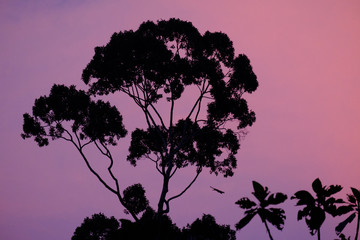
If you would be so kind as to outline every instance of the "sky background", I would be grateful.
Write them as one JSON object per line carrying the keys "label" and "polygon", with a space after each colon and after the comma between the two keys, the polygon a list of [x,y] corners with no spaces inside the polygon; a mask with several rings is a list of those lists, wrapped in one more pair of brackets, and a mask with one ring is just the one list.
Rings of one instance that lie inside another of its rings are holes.
{"label": "sky background", "polygon": [[[269,187],[272,192],[282,191],[290,196],[300,189],[311,190],[311,183],[318,176],[325,185],[341,184],[344,188],[339,198],[350,192],[349,186],[360,189],[360,13],[360,2],[356,0],[305,0],[301,1],[281,0],[264,1],[256,0],[216,1],[208,0],[188,1],[144,0],[74,1],[62,0],[50,1],[0,0],[0,112],[0,239],[12,240],[49,239],[57,240],[70,239],[75,229],[86,216],[101,212],[117,218],[128,218],[113,194],[105,189],[88,170],[80,156],[71,145],[61,141],[51,142],[48,147],[40,148],[31,140],[23,141],[20,136],[22,129],[22,113],[30,112],[35,98],[48,94],[53,84],[74,84],[79,88],[86,88],[80,79],[82,71],[94,54],[94,47],[106,44],[114,32],[138,28],[143,21],[174,18],[190,21],[203,33],[208,30],[225,32],[233,42],[237,54],[243,53],[248,56],[259,81],[259,89],[247,98],[249,105],[256,113],[257,120],[241,143],[241,149],[238,155],[238,167],[233,178],[211,175],[204,171],[192,188],[182,198],[173,201],[170,217],[180,227],[192,222],[204,213],[213,214],[218,223],[234,225],[243,215],[243,211],[233,203],[242,197],[251,196],[253,179]],[[121,141],[113,151],[117,159],[117,173],[123,188],[140,181],[144,186],[152,206],[156,206],[160,189],[160,179],[152,165],[144,162],[135,169],[125,161],[129,138]],[[287,216],[283,232],[270,227],[275,239],[315,239],[309,233],[304,221],[297,222],[295,201],[288,200],[283,206]],[[129,131],[144,123],[141,113],[133,109],[131,103],[119,99],[116,103],[124,118],[125,125]],[[257,217],[252,222],[237,234],[238,239],[267,239],[265,228]],[[194,169],[181,172],[170,187],[173,194],[179,191],[194,176]],[[322,230],[322,239],[332,239],[336,237],[334,228],[344,217],[333,219],[328,215]],[[210,185],[226,191],[224,195],[220,195],[210,189]],[[345,232],[354,236],[355,228],[354,222]]]}

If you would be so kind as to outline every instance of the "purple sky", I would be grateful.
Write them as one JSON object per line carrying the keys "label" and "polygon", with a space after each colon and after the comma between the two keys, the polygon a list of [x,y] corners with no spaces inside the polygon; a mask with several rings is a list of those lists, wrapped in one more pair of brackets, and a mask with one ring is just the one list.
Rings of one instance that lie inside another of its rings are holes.
{"label": "purple sky", "polygon": [[[90,60],[95,46],[106,44],[113,32],[137,28],[142,21],[175,18],[191,21],[203,34],[206,30],[226,32],[234,44],[236,53],[245,53],[250,59],[260,85],[259,89],[247,98],[250,106],[257,113],[257,120],[242,143],[238,158],[238,167],[234,177],[225,179],[204,173],[187,193],[172,205],[171,218],[181,227],[205,213],[213,214],[219,223],[234,225],[242,216],[243,211],[233,203],[240,198],[251,195],[252,188],[251,181],[255,180],[267,186],[274,192],[281,191],[290,195],[301,189],[310,190],[312,181],[319,176],[324,184],[339,184],[345,187],[340,197],[349,192],[349,186],[360,188],[360,19],[360,1],[318,0],[291,1],[287,0],[261,1],[254,0],[220,1],[203,0],[195,1],[168,1],[162,0],[146,1],[94,1],[48,1],[2,0],[0,4],[0,71],[1,75],[0,116],[0,239],[8,240],[47,239],[59,240],[70,239],[75,229],[85,217],[100,212],[119,218],[127,217],[113,194],[107,191],[88,170],[78,154],[69,144],[59,141],[50,143],[49,147],[40,148],[31,140],[25,141],[20,138],[22,123],[22,114],[30,111],[36,97],[47,94],[54,83],[85,87],[80,78],[83,69]],[[114,151],[118,161],[117,172],[123,187],[139,182],[143,183],[152,206],[156,206],[159,194],[160,179],[150,164],[145,162],[135,169],[123,160],[127,153],[129,139],[124,139]],[[312,239],[304,222],[297,222],[295,202],[289,200],[283,206],[286,211],[287,218],[283,232],[270,228],[275,239]],[[238,239],[267,239],[265,228],[257,218],[237,234]],[[118,105],[123,115],[126,127],[131,130],[138,124],[142,124],[140,112],[127,110],[133,105],[125,102]],[[178,192],[194,174],[193,168],[179,173],[171,187],[172,194]],[[329,216],[323,226],[322,239],[335,239],[334,226],[344,218],[333,219]],[[210,185],[226,191],[224,195],[217,194],[209,189]],[[355,223],[346,228],[348,234],[354,234]]]}

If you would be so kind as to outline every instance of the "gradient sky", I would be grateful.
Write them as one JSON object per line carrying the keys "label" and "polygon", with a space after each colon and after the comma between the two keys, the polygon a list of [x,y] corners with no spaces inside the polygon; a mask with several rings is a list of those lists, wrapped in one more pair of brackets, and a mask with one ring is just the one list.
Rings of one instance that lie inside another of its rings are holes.
{"label": "gradient sky", "polygon": [[[48,93],[53,84],[74,84],[81,88],[85,88],[80,79],[82,71],[93,55],[95,46],[106,44],[113,32],[137,28],[142,21],[165,19],[174,17],[189,21],[203,33],[207,30],[227,33],[233,42],[237,54],[244,53],[249,57],[260,84],[259,90],[247,97],[250,107],[257,113],[257,120],[242,143],[238,158],[238,167],[234,177],[225,179],[204,173],[187,193],[172,205],[171,218],[181,227],[205,213],[213,214],[219,223],[234,225],[243,215],[243,211],[233,203],[241,197],[251,195],[251,181],[255,180],[267,186],[274,192],[281,191],[290,195],[301,189],[311,190],[311,182],[319,176],[324,184],[340,184],[345,188],[340,196],[350,192],[349,186],[360,188],[360,2],[356,0],[293,0],[233,0],[223,1],[201,0],[196,1],[136,0],[82,1],[56,0],[52,1],[2,0],[0,4],[0,77],[1,81],[0,96],[0,239],[13,240],[57,240],[70,239],[76,227],[80,225],[84,217],[100,212],[119,218],[127,217],[115,197],[102,186],[88,170],[79,155],[69,144],[59,141],[50,143],[47,148],[40,148],[31,140],[24,141],[20,137],[22,125],[22,114],[30,111],[35,98]],[[124,139],[114,151],[118,161],[118,175],[123,187],[139,182],[143,183],[152,206],[156,206],[160,189],[159,177],[151,166],[145,162],[135,169],[123,160],[127,153],[129,139]],[[312,239],[304,222],[297,222],[295,202],[288,200],[283,206],[286,211],[287,218],[283,232],[270,228],[275,239]],[[260,220],[255,218],[247,227],[237,233],[238,239],[267,239],[266,231]],[[130,130],[143,120],[137,116],[140,112],[126,110],[130,105],[123,103],[118,106],[123,115],[126,127]],[[322,231],[322,239],[335,239],[334,226],[344,218],[333,219],[328,216]],[[181,172],[171,187],[173,193],[181,189],[195,173],[191,170]],[[210,185],[226,191],[223,196],[211,191]],[[355,227],[354,222],[346,232],[354,235]]]}

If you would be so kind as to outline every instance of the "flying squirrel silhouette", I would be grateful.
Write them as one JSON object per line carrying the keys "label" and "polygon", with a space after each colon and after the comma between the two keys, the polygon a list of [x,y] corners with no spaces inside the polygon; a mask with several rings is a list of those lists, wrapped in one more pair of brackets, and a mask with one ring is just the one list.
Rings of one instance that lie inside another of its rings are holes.
{"label": "flying squirrel silhouette", "polygon": [[211,186],[209,187],[213,189],[213,191],[215,191],[221,194],[225,194],[223,193],[225,192]]}

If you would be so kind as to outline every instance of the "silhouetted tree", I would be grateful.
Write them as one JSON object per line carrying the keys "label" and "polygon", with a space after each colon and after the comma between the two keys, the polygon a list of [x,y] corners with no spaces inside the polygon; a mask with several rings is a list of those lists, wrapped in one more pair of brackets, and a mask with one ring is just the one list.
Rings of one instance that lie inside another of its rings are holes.
{"label": "silhouetted tree", "polygon": [[[89,87],[88,92],[76,90],[74,86],[68,87],[54,84],[49,96],[43,96],[36,100],[32,114],[24,114],[23,138],[33,137],[39,146],[49,145],[48,139],[63,139],[72,143],[79,152],[90,170],[108,190],[116,194],[121,203],[136,220],[138,211],[127,203],[121,194],[118,180],[112,171],[113,161],[109,146],[117,144],[117,140],[125,136],[127,132],[122,123],[122,117],[116,107],[100,100],[92,101],[91,95],[97,98],[112,93],[121,93],[126,95],[143,111],[146,128],[137,128],[132,132],[128,160],[134,167],[141,158],[154,161],[154,167],[163,179],[162,188],[158,203],[157,211],[160,215],[170,211],[170,202],[184,194],[196,180],[204,168],[210,169],[210,173],[221,174],[226,177],[233,175],[233,170],[238,165],[235,155],[239,149],[239,140],[244,128],[253,124],[255,120],[255,113],[249,109],[243,94],[255,91],[258,85],[256,76],[253,72],[248,58],[241,54],[235,57],[232,43],[226,34],[220,32],[200,34],[191,23],[175,19],[155,23],[150,21],[142,23],[138,30],[114,33],[107,45],[95,48],[95,55],[83,72],[82,79]],[[115,183],[115,188],[111,187],[91,166],[83,150],[92,143],[109,160],[108,172]],[[190,165],[195,166],[195,176],[183,190],[174,196],[168,197],[169,183],[177,171]],[[188,112],[182,116],[176,112],[176,105],[186,90],[194,97],[193,102],[187,102]],[[236,124],[226,124],[232,121]],[[168,109],[163,108],[167,103]]]}
{"label": "silhouetted tree", "polygon": [[197,219],[190,225],[188,224],[186,228],[183,229],[183,239],[186,240],[235,240],[235,231],[231,229],[229,225],[221,225],[217,224],[215,218],[211,215],[204,214],[201,219]]}
{"label": "silhouetted tree", "polygon": [[304,218],[306,223],[309,228],[311,236],[317,232],[318,240],[320,240],[320,229],[326,218],[326,213],[327,213],[334,217],[343,214],[347,212],[345,208],[338,208],[336,204],[344,203],[343,199],[337,199],[331,196],[341,191],[342,187],[338,185],[323,186],[319,178],[318,178],[313,181],[312,186],[313,191],[316,193],[316,197],[313,197],[308,191],[304,190],[298,191],[290,198],[299,200],[296,205],[299,206],[305,206],[303,209],[298,211],[298,215],[297,219],[298,221]]}
{"label": "silhouetted tree", "polygon": [[114,217],[108,218],[101,213],[95,214],[90,218],[86,217],[80,227],[77,227],[71,240],[141,240],[145,239],[150,240],[230,240],[235,240],[235,231],[231,229],[229,225],[221,225],[217,224],[214,217],[210,215],[204,214],[201,219],[196,219],[191,225],[189,224],[181,230],[177,227],[167,215],[161,215],[157,213],[152,209],[148,207],[140,219],[134,222],[126,219],[120,219],[118,222]]}
{"label": "silhouetted tree", "polygon": [[143,215],[138,221],[134,222],[124,219],[120,219],[121,227],[116,235],[117,239],[126,240],[140,240],[144,239],[155,240],[166,240],[170,239],[175,240],[181,240],[181,231],[172,221],[167,215],[160,215],[150,208],[147,208]]}
{"label": "silhouetted tree", "polygon": [[114,217],[108,218],[103,214],[99,213],[100,214],[95,214],[90,218],[86,217],[81,225],[82,226],[77,227],[72,238],[72,240],[116,240],[116,234],[119,228],[119,223]]}
{"label": "silhouetted tree", "polygon": [[237,230],[239,230],[246,226],[253,218],[254,216],[258,215],[261,219],[265,226],[268,234],[271,240],[274,240],[270,232],[267,222],[273,225],[278,229],[281,230],[283,229],[284,221],[286,218],[284,210],[280,208],[267,208],[271,205],[276,205],[282,203],[287,199],[287,195],[279,192],[271,195],[267,187],[264,188],[260,183],[254,181],[252,182],[254,191],[252,194],[255,196],[259,203],[257,204],[246,197],[240,199],[235,203],[241,208],[246,210],[245,215],[235,226]]}
{"label": "silhouetted tree", "polygon": [[346,226],[346,225],[350,223],[355,219],[355,218],[357,214],[357,224],[355,236],[354,240],[358,239],[360,220],[360,192],[359,190],[355,188],[351,188],[352,194],[347,194],[348,201],[347,205],[339,207],[339,208],[343,208],[343,212],[352,212],[352,214],[348,216],[345,220],[338,224],[338,225],[335,229],[337,234],[339,235],[343,230]]}
{"label": "silhouetted tree", "polygon": [[128,213],[128,211],[132,212],[137,215],[138,214],[143,211],[149,207],[149,203],[145,195],[145,191],[142,186],[141,184],[134,184],[134,185],[127,187],[123,192],[123,197],[125,205],[126,206],[128,210],[125,210],[125,213]]}

